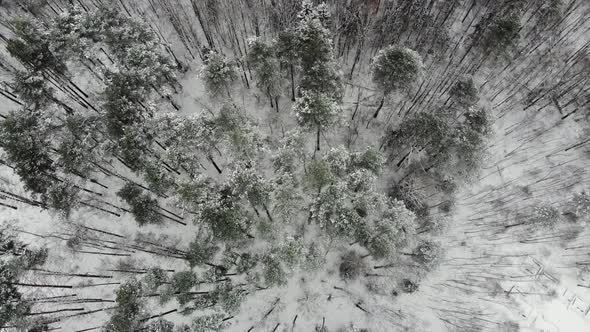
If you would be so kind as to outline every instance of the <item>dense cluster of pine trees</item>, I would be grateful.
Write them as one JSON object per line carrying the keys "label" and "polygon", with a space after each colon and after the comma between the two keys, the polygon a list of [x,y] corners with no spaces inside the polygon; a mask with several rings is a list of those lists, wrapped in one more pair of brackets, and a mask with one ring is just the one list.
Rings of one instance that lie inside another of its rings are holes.
{"label": "dense cluster of pine trees", "polygon": [[[1,25],[9,33],[0,35],[10,58],[1,59],[0,68],[13,77],[0,88],[0,94],[19,108],[0,114],[0,162],[17,173],[29,197],[2,191],[10,199],[55,212],[63,222],[72,223],[78,211],[96,210],[111,219],[130,213],[139,226],[155,225],[195,230],[193,242],[159,246],[151,242],[150,252],[187,262],[184,271],[172,271],[160,266],[150,266],[119,286],[109,320],[99,327],[105,331],[221,331],[229,327],[245,299],[256,292],[284,286],[298,273],[323,274],[329,269],[328,252],[337,256],[338,279],[348,282],[366,278],[373,269],[390,268],[401,262],[417,267],[413,274],[393,282],[399,290],[411,294],[419,289],[420,278],[436,267],[445,247],[441,240],[454,209],[456,190],[476,177],[484,159],[495,116],[503,116],[515,99],[529,107],[547,102],[556,104],[565,119],[588,105],[589,81],[582,54],[588,51],[588,43],[559,60],[559,52],[545,42],[578,33],[589,10],[580,0],[491,1],[427,0],[397,1],[331,1],[324,3],[285,0],[201,1],[150,1],[132,6],[124,1],[18,1],[0,4],[12,16]],[[18,281],[22,272],[42,266],[48,251],[27,249],[8,228],[0,230],[0,301],[0,327],[16,327],[31,331],[47,330],[54,316],[36,314],[17,286],[35,287]],[[535,61],[554,57],[557,79],[524,91],[518,82],[536,70]],[[195,71],[207,94],[197,111],[179,100],[189,73]],[[538,207],[534,222],[551,228],[561,213],[550,207]],[[587,216],[590,201],[585,193],[575,196],[571,213]],[[68,248],[76,250],[89,239],[86,233],[77,233],[67,240]],[[176,325],[163,317],[173,312],[192,317],[190,325]],[[260,120],[262,111],[281,119],[268,130]],[[495,79],[512,70],[526,58],[526,62],[505,85]],[[150,312],[175,302],[175,310]],[[156,18],[139,20],[141,14],[151,10]],[[314,330],[325,332],[329,329],[322,322]],[[194,22],[184,11],[191,8]],[[496,104],[501,93],[508,98]]]}

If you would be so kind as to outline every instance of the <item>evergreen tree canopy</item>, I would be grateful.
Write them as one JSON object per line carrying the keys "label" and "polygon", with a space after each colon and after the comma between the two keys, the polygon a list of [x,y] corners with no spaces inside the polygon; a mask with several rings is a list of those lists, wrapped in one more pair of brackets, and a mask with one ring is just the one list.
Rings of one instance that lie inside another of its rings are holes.
{"label": "evergreen tree canopy", "polygon": [[25,110],[17,112],[11,112],[0,124],[0,145],[6,153],[10,163],[14,164],[17,173],[24,183],[26,188],[32,192],[37,194],[41,194],[45,193],[51,184],[54,170],[54,164],[49,155],[48,149],[50,145],[46,134],[46,130],[39,121],[41,116],[38,112]]}
{"label": "evergreen tree canopy", "polygon": [[421,73],[423,67],[422,58],[414,51],[407,48],[391,45],[384,49],[380,50],[373,60],[372,65],[373,81],[378,88],[386,95],[394,91],[407,89],[417,80]]}

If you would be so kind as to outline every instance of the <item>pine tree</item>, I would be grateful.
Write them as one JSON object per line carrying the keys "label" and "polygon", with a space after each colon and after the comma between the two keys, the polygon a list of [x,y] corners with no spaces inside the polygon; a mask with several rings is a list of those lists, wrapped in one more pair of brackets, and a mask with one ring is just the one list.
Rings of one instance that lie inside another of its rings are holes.
{"label": "pine tree", "polygon": [[174,113],[163,113],[155,116],[147,125],[153,132],[158,133],[158,138],[160,142],[166,149],[166,158],[172,167],[181,168],[193,176],[196,176],[200,171],[200,166],[199,162],[205,159],[213,160],[213,152],[216,151],[221,144],[221,138],[218,132],[215,121],[212,117],[201,114],[190,117],[181,117]]}
{"label": "pine tree", "polygon": [[389,135],[386,145],[391,148],[396,149],[409,149],[412,151],[417,148],[422,149],[426,149],[427,152],[432,153],[438,150],[445,140],[452,132],[446,118],[443,114],[419,113],[401,122],[398,130],[392,130]]}
{"label": "pine tree", "polygon": [[85,25],[89,17],[81,9],[76,6],[72,6],[60,13],[52,23],[49,32],[50,49],[52,53],[57,55],[60,59],[69,59],[75,57],[85,58],[89,56],[86,52],[91,46],[93,39],[98,38],[98,34],[87,30]]}
{"label": "pine tree", "polygon": [[261,207],[265,209],[268,214],[268,207],[271,201],[272,189],[269,183],[260,176],[253,167],[239,167],[230,177],[230,186],[233,191],[233,195],[240,197],[244,197],[254,208]]}
{"label": "pine tree", "polygon": [[146,291],[150,292],[154,292],[161,286],[169,283],[169,279],[167,273],[162,269],[158,267],[152,267],[148,268],[142,282],[145,287]]}
{"label": "pine tree", "polygon": [[451,99],[454,103],[460,107],[465,109],[476,105],[479,99],[478,91],[474,83],[472,78],[468,78],[457,81],[449,91],[449,95]]}
{"label": "pine tree", "polygon": [[123,187],[116,195],[123,199],[131,208],[131,212],[140,226],[146,224],[157,224],[162,223],[162,216],[157,212],[157,200],[153,199],[149,194],[143,192],[143,190],[136,185],[128,182]]}
{"label": "pine tree", "polygon": [[214,236],[219,239],[224,240],[234,240],[246,237],[248,228],[252,225],[253,219],[251,215],[237,204],[237,198],[232,194],[232,190],[228,186],[221,189],[219,197],[215,198],[204,205],[200,215],[200,220],[205,224],[209,226]]}
{"label": "pine tree", "polygon": [[319,192],[326,186],[333,183],[336,179],[330,168],[328,163],[323,160],[314,160],[309,166],[305,179],[309,187],[315,191]]}
{"label": "pine tree", "polygon": [[36,269],[46,263],[48,252],[47,248],[33,249],[27,248],[28,244],[22,243],[13,233],[15,230],[7,224],[0,227],[0,326],[4,327],[9,326],[15,326],[27,330],[32,329],[40,322],[28,319],[32,306],[32,302],[26,300],[17,286],[20,284],[19,280],[28,272],[33,269]]}
{"label": "pine tree", "polygon": [[153,191],[159,194],[165,194],[175,186],[175,178],[164,170],[165,165],[160,162],[147,162],[143,167],[144,178],[147,183],[149,188]]}
{"label": "pine tree", "polygon": [[39,112],[24,110],[19,112],[10,112],[0,124],[0,145],[6,153],[8,161],[14,165],[16,172],[24,183],[26,189],[37,194],[42,194],[46,192],[53,182],[54,164],[49,155],[49,141],[47,131],[40,122],[42,118]]}
{"label": "pine tree", "polygon": [[95,166],[93,165],[99,160],[101,153],[101,148],[98,142],[94,137],[99,130],[99,120],[95,117],[85,117],[81,115],[68,115],[65,120],[63,131],[60,132],[59,143],[57,144],[56,151],[58,158],[56,161],[60,168],[67,174],[77,174],[83,176],[88,176]]}
{"label": "pine tree", "polygon": [[146,317],[145,306],[141,299],[142,291],[142,287],[141,283],[135,280],[127,280],[116,292],[116,300],[117,306],[105,327],[103,328],[105,332],[125,332],[137,330],[142,328],[142,323]]}
{"label": "pine tree", "polygon": [[184,271],[175,273],[172,277],[169,287],[170,294],[175,294],[179,304],[183,305],[191,301],[193,297],[187,293],[197,285],[198,281],[197,276],[194,272],[190,271]]}
{"label": "pine tree", "polygon": [[325,4],[315,7],[308,1],[304,1],[302,5],[302,9],[298,15],[298,23],[295,29],[302,71],[300,86],[301,90],[323,95],[331,99],[339,101],[342,98],[343,90],[340,76],[336,68],[336,64],[334,60],[333,49],[331,34],[326,25],[329,18],[329,12]]}
{"label": "pine tree", "polygon": [[260,153],[266,150],[265,144],[262,137],[255,129],[255,123],[249,117],[245,116],[243,110],[235,104],[224,104],[221,108],[217,116],[213,120],[215,127],[215,133],[216,137],[225,142],[225,146],[228,150],[234,160],[246,163],[251,163],[256,161]]}
{"label": "pine tree", "polygon": [[373,58],[372,65],[372,81],[383,94],[380,104],[373,116],[376,119],[384,103],[385,98],[394,91],[407,91],[417,80],[421,74],[423,67],[422,59],[418,53],[410,49],[392,45],[384,49],[380,50],[378,54]]}
{"label": "pine tree", "polygon": [[204,238],[196,237],[189,245],[185,258],[188,262],[191,268],[207,263],[211,260],[219,248],[211,243],[212,239],[208,239]]}
{"label": "pine tree", "polygon": [[293,268],[301,262],[303,258],[303,248],[302,244],[293,237],[287,236],[284,240],[280,242],[277,251],[278,255],[283,263],[289,268]]}
{"label": "pine tree", "polygon": [[105,119],[109,134],[114,138],[120,138],[124,136],[126,128],[142,125],[145,115],[143,109],[136,103],[142,100],[146,93],[147,86],[145,81],[140,77],[132,72],[111,73],[106,74],[107,80],[107,86],[104,92],[106,101],[103,107],[106,110]]}
{"label": "pine tree", "polygon": [[351,159],[350,163],[352,169],[363,169],[367,170],[371,172],[375,175],[380,175],[382,171],[384,160],[383,156],[377,151],[373,147],[369,147],[363,152],[356,152],[351,154]]}
{"label": "pine tree", "polygon": [[50,208],[59,212],[64,219],[68,219],[73,209],[75,209],[78,205],[78,201],[79,187],[67,179],[63,181],[56,181],[47,189],[47,193],[43,195],[43,201]]}
{"label": "pine tree", "polygon": [[30,312],[31,306],[29,302],[24,301],[21,293],[20,293],[15,285],[18,281],[16,272],[10,265],[0,260],[0,326],[9,326],[11,322],[15,322],[20,319],[25,315]]}
{"label": "pine tree", "polygon": [[495,58],[508,59],[519,42],[521,28],[520,17],[514,13],[506,16],[495,19],[486,31],[481,42],[481,49],[485,59],[489,56]]}
{"label": "pine tree", "polygon": [[16,71],[14,79],[14,89],[18,94],[21,100],[25,103],[25,107],[35,110],[46,108],[53,100],[53,89],[46,86],[46,78],[38,72]]}
{"label": "pine tree", "polygon": [[136,75],[144,84],[148,84],[152,87],[157,87],[167,83],[173,83],[174,75],[172,65],[168,57],[154,49],[156,45],[153,43],[132,44],[126,51],[125,57],[123,61],[123,64],[128,71]]}
{"label": "pine tree", "polygon": [[312,220],[319,224],[322,229],[328,234],[333,235],[349,236],[353,234],[355,229],[360,221],[360,216],[351,208],[347,202],[348,195],[347,194],[348,191],[345,183],[338,183],[327,186],[317,197],[313,203],[310,211]]}
{"label": "pine tree", "polygon": [[288,68],[288,76],[291,83],[291,100],[295,102],[295,80],[296,74],[295,72],[299,65],[299,60],[298,43],[297,36],[294,31],[286,30],[279,32],[277,40],[276,49],[277,55],[281,63],[284,67]]}
{"label": "pine tree", "polygon": [[267,42],[257,37],[253,37],[248,40],[248,45],[249,49],[248,54],[248,62],[253,66],[257,79],[257,85],[261,92],[267,95],[270,101],[271,108],[273,105],[273,101],[278,113],[279,109],[278,102],[281,91],[280,64],[276,52],[277,47],[274,42]]}
{"label": "pine tree", "polygon": [[7,49],[9,53],[35,72],[41,72],[45,70],[54,70],[61,74],[67,71],[66,67],[62,60],[57,58],[50,50],[48,33],[35,22],[27,18],[19,18],[12,20],[12,23],[16,38],[7,40]]}
{"label": "pine tree", "polygon": [[218,285],[214,291],[217,303],[221,309],[225,312],[230,314],[234,314],[238,311],[243,300],[246,294],[246,290],[232,284],[230,280],[222,283]]}
{"label": "pine tree", "polygon": [[335,101],[325,94],[317,94],[313,92],[304,90],[301,97],[297,98],[296,102],[293,106],[293,110],[300,126],[301,126],[308,131],[316,130],[316,150],[320,151],[320,141],[321,133],[335,125],[339,120],[339,116],[340,112]]}
{"label": "pine tree", "polygon": [[300,209],[303,198],[302,193],[301,195],[299,185],[293,173],[283,173],[275,178],[273,182],[274,187],[273,208],[273,212],[281,217],[285,222],[295,218]]}
{"label": "pine tree", "polygon": [[210,178],[203,175],[201,175],[184,182],[180,183],[176,191],[177,199],[179,203],[189,209],[198,216],[204,208],[205,208],[212,202],[221,199],[219,193],[220,188],[215,185]]}
{"label": "pine tree", "polygon": [[207,53],[204,65],[201,71],[201,76],[205,82],[206,87],[211,97],[215,99],[225,96],[231,97],[231,89],[238,76],[236,70],[235,65],[223,55],[212,50]]}

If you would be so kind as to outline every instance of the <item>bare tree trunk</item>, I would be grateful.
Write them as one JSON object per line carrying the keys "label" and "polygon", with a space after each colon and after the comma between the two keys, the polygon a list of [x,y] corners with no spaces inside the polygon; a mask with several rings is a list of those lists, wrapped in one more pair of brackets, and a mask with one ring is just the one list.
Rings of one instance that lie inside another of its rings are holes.
{"label": "bare tree trunk", "polygon": [[316,145],[316,151],[320,151],[320,138],[321,132],[321,128],[318,124],[317,132]]}
{"label": "bare tree trunk", "polygon": [[294,76],[294,68],[293,64],[290,64],[290,71],[291,83],[292,101],[295,101],[295,93]]}
{"label": "bare tree trunk", "polygon": [[377,109],[373,116],[373,118],[377,118],[379,113],[382,108],[384,104],[385,95],[384,94]]}

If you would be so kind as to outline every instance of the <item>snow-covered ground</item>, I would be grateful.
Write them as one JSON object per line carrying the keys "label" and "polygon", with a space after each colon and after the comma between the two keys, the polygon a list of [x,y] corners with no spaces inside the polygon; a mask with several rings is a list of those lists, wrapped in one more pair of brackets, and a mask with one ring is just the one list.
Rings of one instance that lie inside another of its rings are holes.
{"label": "snow-covered ground", "polygon": [[[446,251],[439,265],[424,275],[402,260],[394,262],[392,267],[372,269],[374,275],[355,282],[345,283],[338,276],[339,253],[351,246],[347,243],[334,243],[323,270],[316,274],[296,272],[285,286],[257,291],[246,298],[227,331],[310,331],[324,320],[326,326],[335,328],[351,324],[374,332],[405,331],[513,331],[507,323],[514,322],[524,331],[590,331],[590,225],[564,220],[553,229],[535,229],[517,224],[537,206],[565,207],[573,194],[589,187],[588,167],[590,154],[585,147],[566,150],[588,137],[582,116],[563,119],[554,107],[525,110],[517,100],[509,107],[497,103],[510,95],[508,90],[494,97],[493,84],[503,81],[500,76],[482,90],[483,102],[495,116],[494,135],[489,142],[488,153],[479,176],[460,188],[448,231],[439,239]],[[0,195],[0,202],[15,206],[17,210],[0,206],[0,222],[14,224],[22,240],[32,246],[47,246],[51,252],[44,270],[30,273],[22,282],[65,285],[72,288],[21,288],[27,298],[58,296],[105,301],[78,303],[36,303],[33,312],[82,307],[84,315],[76,316],[77,312],[55,314],[61,319],[50,326],[64,331],[76,331],[101,327],[107,319],[118,284],[134,274],[111,271],[120,268],[119,261],[132,260],[137,267],[160,266],[177,272],[187,268],[186,262],[161,255],[157,245],[184,248],[193,240],[199,226],[167,223],[163,226],[145,226],[139,229],[130,214],[104,204],[99,206],[117,213],[119,217],[87,207],[78,207],[68,222],[39,208]],[[384,107],[383,116],[365,128],[378,98],[372,89],[358,88],[369,86],[367,60],[348,87],[343,107],[348,120],[355,107],[358,91],[364,91],[357,120],[361,123],[356,146],[379,145],[383,127],[399,119],[397,110],[390,106]],[[281,98],[281,112],[277,113],[264,102],[257,102],[254,91],[240,88],[234,96],[234,101],[242,106],[265,134],[278,133],[295,126],[288,98]],[[174,97],[180,108],[179,115],[190,116],[213,107],[198,76],[199,60],[191,60],[191,70],[179,77],[184,90]],[[87,187],[102,194],[99,200],[119,206],[123,203],[113,194],[121,184],[117,178],[97,177],[108,189],[92,184]],[[27,197],[14,172],[8,166],[0,165],[0,190]],[[409,275],[420,275],[421,280],[417,293],[392,295],[390,290],[399,286],[393,281]],[[75,253],[65,245],[75,233],[83,234],[87,244]],[[327,148],[344,142],[342,131],[324,136]],[[158,234],[157,244],[140,243],[137,232]],[[151,300],[152,315],[177,308],[173,302],[161,307]],[[99,275],[94,278],[51,275],[49,271]],[[165,316],[176,323],[189,322],[190,318],[174,313]],[[482,74],[475,78],[481,85],[487,76]],[[117,256],[97,255],[97,251],[111,253]],[[110,250],[97,246],[107,244]],[[368,283],[375,291],[367,291]]]}

